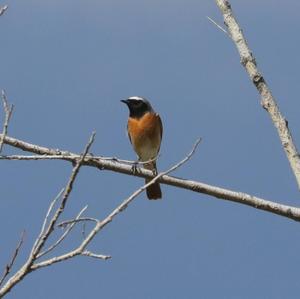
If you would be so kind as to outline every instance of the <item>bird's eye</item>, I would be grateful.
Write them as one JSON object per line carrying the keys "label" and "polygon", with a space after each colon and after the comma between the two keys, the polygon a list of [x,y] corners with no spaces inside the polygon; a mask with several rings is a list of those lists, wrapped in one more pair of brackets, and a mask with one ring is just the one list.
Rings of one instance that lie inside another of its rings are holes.
{"label": "bird's eye", "polygon": [[142,101],[135,101],[133,102],[134,106],[138,107],[142,105]]}

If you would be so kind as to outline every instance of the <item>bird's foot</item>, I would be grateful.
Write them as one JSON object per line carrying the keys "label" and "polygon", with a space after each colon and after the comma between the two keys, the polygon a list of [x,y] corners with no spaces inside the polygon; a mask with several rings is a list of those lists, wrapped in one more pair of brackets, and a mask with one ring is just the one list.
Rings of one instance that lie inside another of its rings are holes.
{"label": "bird's foot", "polygon": [[153,176],[157,176],[158,172],[156,168],[152,170]]}
{"label": "bird's foot", "polygon": [[133,161],[132,167],[132,171],[134,175],[138,173],[138,163],[140,162],[136,161],[134,163]]}

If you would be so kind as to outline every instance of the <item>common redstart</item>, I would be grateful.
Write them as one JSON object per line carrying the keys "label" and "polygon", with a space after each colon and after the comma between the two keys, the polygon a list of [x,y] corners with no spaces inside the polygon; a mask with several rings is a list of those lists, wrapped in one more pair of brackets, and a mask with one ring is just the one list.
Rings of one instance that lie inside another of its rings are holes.
{"label": "common redstart", "polygon": [[[128,136],[134,150],[138,156],[140,162],[152,161],[143,165],[145,169],[149,169],[155,174],[157,174],[156,159],[159,152],[162,138],[163,128],[161,119],[158,113],[155,112],[147,99],[138,96],[134,96],[124,100],[120,100],[128,106],[129,110],[129,115],[127,127]],[[162,195],[159,183],[155,182],[146,189],[148,199],[160,199]],[[146,179],[147,184],[151,179]]]}

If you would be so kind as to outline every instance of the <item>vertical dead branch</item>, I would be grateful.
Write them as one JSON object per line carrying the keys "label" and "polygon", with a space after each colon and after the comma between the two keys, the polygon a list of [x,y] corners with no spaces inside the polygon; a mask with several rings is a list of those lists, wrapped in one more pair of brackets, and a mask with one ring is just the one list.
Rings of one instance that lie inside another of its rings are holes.
{"label": "vertical dead branch", "polygon": [[273,123],[276,128],[283,147],[293,172],[298,184],[298,188],[300,188],[300,158],[288,127],[288,123],[281,113],[275,99],[272,94],[263,76],[259,71],[254,57],[248,45],[241,29],[232,11],[231,6],[228,0],[215,0],[224,17],[224,22],[228,29],[229,33],[239,52],[242,64],[246,70],[251,80],[257,89],[261,97],[261,105],[269,114]]}
{"label": "vertical dead branch", "polygon": [[1,95],[4,111],[5,115],[4,120],[4,122],[2,134],[2,138],[0,138],[0,154],[2,151],[5,137],[7,134],[8,128],[8,124],[12,114],[14,106],[13,105],[9,106],[6,95],[4,90],[1,91]]}

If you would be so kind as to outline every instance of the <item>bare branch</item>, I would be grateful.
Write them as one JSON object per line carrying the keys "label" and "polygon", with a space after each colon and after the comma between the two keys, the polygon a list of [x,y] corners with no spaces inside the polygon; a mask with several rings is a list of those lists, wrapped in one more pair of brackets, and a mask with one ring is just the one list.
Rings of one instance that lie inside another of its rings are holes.
{"label": "bare branch", "polygon": [[[80,155],[77,155],[69,153],[66,155],[15,155],[0,155],[0,160],[23,160],[27,161],[34,160],[68,160],[76,158],[80,158]],[[121,163],[124,163],[132,165],[134,164],[138,165],[142,165],[150,163],[157,160],[157,159],[160,155],[157,156],[147,161],[140,161],[126,160],[115,157],[94,156],[94,155],[90,157],[92,157],[95,159],[99,159],[109,161],[113,161]],[[87,157],[89,157],[88,154]]]}
{"label": "bare branch", "polygon": [[65,227],[69,225],[70,224],[81,222],[98,222],[98,219],[90,217],[80,217],[82,218],[78,218],[64,221],[56,225],[59,227]]}
{"label": "bare branch", "polygon": [[34,249],[36,246],[41,240],[45,231],[46,225],[48,221],[49,216],[52,211],[55,204],[62,195],[64,191],[64,188],[63,188],[50,204],[48,210],[44,219],[44,220],[41,231],[33,247]]}
{"label": "bare branch", "polygon": [[[209,195],[218,198],[250,206],[254,208],[262,210],[298,221],[300,221],[300,209],[297,207],[285,205],[257,197],[252,195],[215,186],[196,181],[169,176],[165,175],[159,179],[160,183],[169,185],[189,190],[195,192]],[[153,178],[153,173],[150,171],[145,169],[141,169],[137,172],[132,169],[132,166],[122,163],[116,162],[118,161],[102,160],[100,157],[86,156],[82,164],[88,166],[95,167],[101,170],[107,170],[134,176],[145,178]],[[20,149],[29,152],[41,155],[45,155],[62,156],[63,160],[73,163],[77,161],[79,156],[76,154],[61,150],[48,148],[33,144],[28,143],[18,139],[7,136],[4,139],[4,143]]]}
{"label": "bare branch", "polygon": [[45,251],[41,252],[37,255],[37,259],[45,255],[55,249],[67,236],[71,231],[76,223],[76,222],[84,212],[87,208],[89,206],[85,206],[78,214],[74,220],[75,221],[68,226],[68,227],[58,240],[47,249]]}
{"label": "bare branch", "polygon": [[0,16],[2,16],[8,8],[8,5],[3,5],[5,6],[0,7]]}
{"label": "bare branch", "polygon": [[95,254],[89,251],[86,250],[82,252],[81,255],[91,257],[98,259],[106,260],[111,258],[111,256],[105,255]]}
{"label": "bare branch", "polygon": [[152,162],[157,161],[157,160],[160,156],[160,154],[157,155],[157,156],[149,160],[145,161],[136,161],[120,159],[116,157],[102,157],[104,156],[96,157],[97,158],[101,158],[99,159],[114,161],[122,163],[130,164],[132,165],[134,164],[139,165],[143,165],[148,164]]}
{"label": "bare branch", "polygon": [[3,275],[0,279],[0,286],[1,286],[5,279],[9,274],[10,273],[16,259],[19,253],[21,247],[24,241],[25,233],[25,231],[23,231],[21,235],[20,240],[14,251],[13,255],[10,262],[6,265]]}
{"label": "bare branch", "polygon": [[8,124],[12,114],[14,106],[13,105],[9,106],[6,95],[4,90],[1,91],[1,96],[4,110],[5,114],[5,116],[3,128],[2,134],[0,140],[0,153],[2,152],[4,141],[4,139],[7,133],[8,129]]}
{"label": "bare branch", "polygon": [[60,206],[56,211],[49,224],[47,229],[43,233],[41,239],[33,249],[31,253],[32,262],[36,257],[37,257],[49,236],[53,230],[57,220],[61,214],[63,212],[68,199],[72,191],[73,185],[81,167],[84,159],[90,148],[94,140],[95,134],[96,133],[93,133],[80,159],[81,160],[76,161],[76,163],[72,171],[72,173],[67,184],[63,194],[62,199]]}
{"label": "bare branch", "polygon": [[257,89],[261,97],[261,105],[268,113],[273,123],[276,128],[283,147],[290,164],[292,170],[297,181],[298,187],[300,189],[300,158],[296,147],[293,141],[293,139],[288,127],[288,123],[281,113],[275,99],[272,94],[262,74],[258,69],[254,56],[249,47],[241,29],[232,11],[231,6],[228,0],[215,0],[224,17],[224,22],[227,27],[231,37],[236,46],[240,56],[242,64],[246,70],[251,80]]}
{"label": "bare branch", "polygon": [[39,268],[49,266],[55,263],[61,262],[71,258],[75,256],[82,255],[87,250],[85,250],[88,245],[93,239],[99,231],[103,229],[106,225],[112,221],[117,215],[125,210],[131,202],[149,186],[153,184],[162,177],[175,170],[188,161],[194,153],[201,140],[200,138],[195,144],[191,152],[181,161],[172,167],[168,170],[160,173],[156,176],[150,181],[137,190],[130,196],[126,199],[116,208],[102,221],[97,221],[95,226],[88,235],[76,249],[60,256],[54,257],[49,259],[32,265],[31,269],[35,270]]}
{"label": "bare branch", "polygon": [[47,226],[48,219],[51,212],[60,194],[52,201],[49,208],[43,223],[41,232],[38,237],[32,248],[31,252],[27,260],[23,266],[10,278],[0,290],[0,299],[7,293],[21,280],[29,273],[33,270],[32,266],[44,246],[46,242],[53,230],[58,218],[64,210],[65,206],[70,195],[72,191],[73,185],[85,158],[94,140],[95,136],[95,131],[91,137],[85,148],[83,153],[79,159],[73,161],[75,165],[73,168],[71,175],[65,188],[62,195],[62,199],[60,204]]}
{"label": "bare branch", "polygon": [[[0,160],[17,160],[22,161],[22,160],[26,161],[35,160],[68,160],[70,157],[70,155],[1,155],[0,158]],[[74,158],[78,158],[81,156],[79,155],[75,155],[71,157]]]}
{"label": "bare branch", "polygon": [[112,221],[115,216],[122,212],[127,208],[129,203],[132,201],[141,193],[148,187],[153,184],[157,181],[162,177],[175,170],[181,166],[189,160],[195,152],[197,147],[202,139],[198,139],[194,145],[192,150],[185,158],[175,165],[173,166],[168,170],[160,173],[156,176],[150,181],[137,190],[120,205],[110,214],[103,220],[99,223],[99,226],[98,230],[99,230],[107,224]]}

